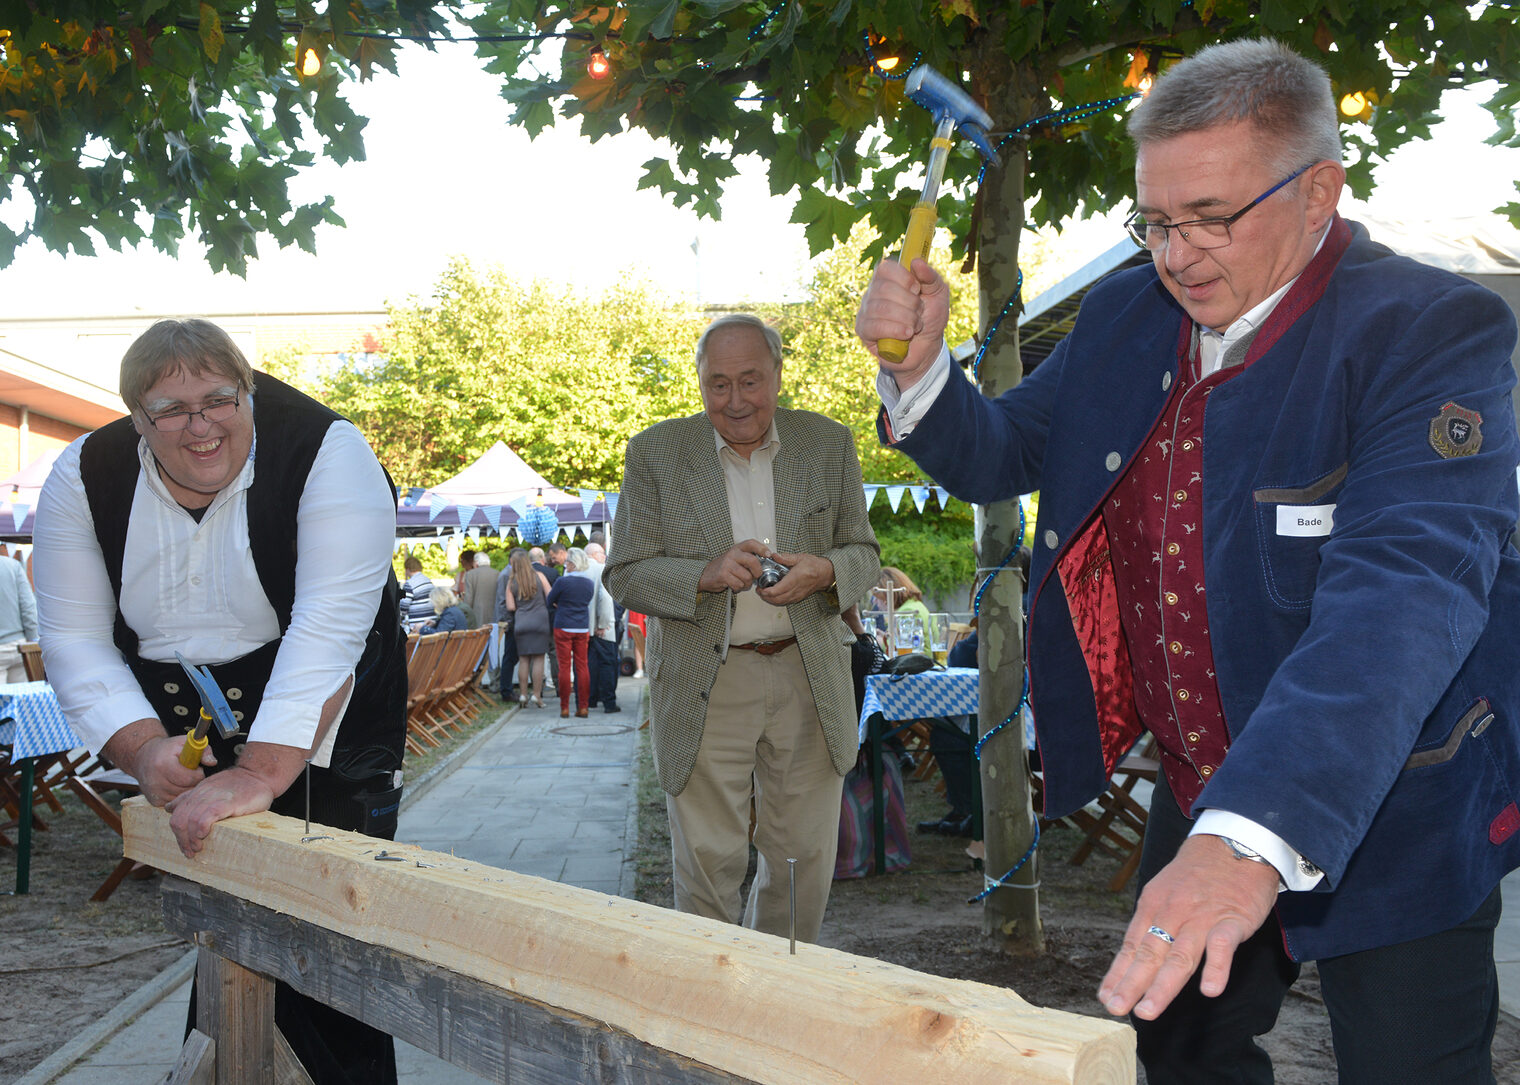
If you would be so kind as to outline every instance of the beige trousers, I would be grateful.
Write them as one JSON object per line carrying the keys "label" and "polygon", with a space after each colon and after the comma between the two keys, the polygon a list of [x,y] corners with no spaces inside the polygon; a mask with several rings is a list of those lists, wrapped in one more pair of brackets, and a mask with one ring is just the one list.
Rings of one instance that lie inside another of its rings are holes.
{"label": "beige trousers", "polygon": [[798,647],[794,645],[770,657],[746,650],[731,650],[710,693],[707,718],[691,780],[679,795],[667,796],[673,855],[676,909],[732,923],[740,922],[740,892],[748,864],[751,795],[755,804],[754,844],[758,854],[757,873],[743,911],[744,926],[784,937],[790,934],[789,859],[796,859],[796,938],[812,943],[818,938],[831,885],[836,856],[843,779],[833,769]]}
{"label": "beige trousers", "polygon": [[0,645],[0,676],[6,684],[22,683],[28,681],[23,658],[19,649],[19,644],[24,642],[19,641]]}

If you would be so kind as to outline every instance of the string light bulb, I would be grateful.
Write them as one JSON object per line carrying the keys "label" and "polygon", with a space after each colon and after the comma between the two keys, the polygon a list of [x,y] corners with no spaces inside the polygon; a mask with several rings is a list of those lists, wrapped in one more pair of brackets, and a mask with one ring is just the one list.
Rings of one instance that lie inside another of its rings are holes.
{"label": "string light bulb", "polygon": [[887,56],[883,57],[878,57],[876,61],[876,66],[884,72],[888,72],[893,70],[900,64],[900,58],[893,56]]}
{"label": "string light bulb", "polygon": [[1348,117],[1357,117],[1365,111],[1368,105],[1368,99],[1364,93],[1357,91],[1351,91],[1342,96],[1339,105],[1342,114]]}
{"label": "string light bulb", "polygon": [[301,78],[311,78],[319,74],[328,48],[319,35],[308,30],[302,32],[296,43],[295,52],[295,69]]}
{"label": "string light bulb", "polygon": [[591,49],[587,65],[587,71],[591,78],[599,80],[605,78],[610,74],[611,66],[610,61],[601,47],[597,46]]}

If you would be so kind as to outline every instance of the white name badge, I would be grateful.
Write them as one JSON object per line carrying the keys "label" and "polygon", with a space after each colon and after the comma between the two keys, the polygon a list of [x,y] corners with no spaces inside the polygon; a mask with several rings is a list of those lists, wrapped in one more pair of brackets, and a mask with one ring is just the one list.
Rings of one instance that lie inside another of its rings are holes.
{"label": "white name badge", "polygon": [[1335,504],[1309,506],[1301,505],[1277,505],[1277,535],[1282,536],[1312,537],[1329,535],[1332,530]]}

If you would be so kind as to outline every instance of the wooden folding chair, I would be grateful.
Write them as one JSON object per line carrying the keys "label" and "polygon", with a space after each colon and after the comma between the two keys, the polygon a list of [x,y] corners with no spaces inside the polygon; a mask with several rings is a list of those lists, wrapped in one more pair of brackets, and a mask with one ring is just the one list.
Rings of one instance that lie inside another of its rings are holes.
{"label": "wooden folding chair", "polygon": [[[131,796],[140,793],[136,779],[120,770],[97,763],[83,774],[71,774],[64,782],[80,801],[118,834],[123,833],[120,815],[103,798],[103,792],[120,791]],[[106,901],[127,876],[145,877],[153,872],[153,868],[124,857],[91,897],[91,901]]]}
{"label": "wooden folding chair", "polygon": [[425,725],[424,710],[436,694],[435,681],[444,647],[452,634],[448,632],[408,637],[412,650],[408,658],[407,747],[418,754],[424,753],[423,743],[436,748],[440,744]]}
{"label": "wooden folding chair", "polygon": [[440,667],[442,675],[438,681],[440,695],[426,711],[425,715],[437,731],[444,732],[450,725],[462,730],[464,722],[473,721],[478,715],[479,709],[467,691],[479,666],[487,630],[482,627],[474,630],[460,631],[445,648],[444,660]]}
{"label": "wooden folding chair", "polygon": [[[52,796],[51,788],[67,788],[117,836],[123,833],[119,814],[103,797],[102,792],[115,790],[131,794],[139,793],[137,781],[124,772],[101,764],[98,758],[82,749],[36,757],[36,786],[33,802],[42,801],[44,795]],[[91,897],[91,901],[106,901],[127,875],[146,876],[154,868],[123,858]],[[9,810],[16,789],[4,779],[9,770],[8,757],[0,757],[6,763],[0,769],[0,799]],[[34,828],[45,829],[46,825],[34,817]]]}
{"label": "wooden folding chair", "polygon": [[1100,811],[1096,816],[1083,810],[1079,823],[1085,831],[1084,838],[1070,859],[1072,865],[1082,865],[1095,849],[1120,859],[1121,867],[1108,884],[1111,891],[1120,893],[1138,868],[1149,810],[1133,797],[1133,788],[1141,779],[1155,783],[1160,768],[1157,745],[1153,737],[1148,737],[1143,745],[1125,756],[1116,768],[1108,788],[1098,800]]}
{"label": "wooden folding chair", "polygon": [[34,787],[31,803],[24,801],[20,792],[23,786],[20,771],[11,761],[9,747],[0,747],[0,813],[6,820],[0,824],[0,845],[15,846],[7,834],[11,831],[21,829],[23,817],[30,817],[32,830],[47,831],[47,823],[35,813],[35,806],[41,799],[41,793]]}
{"label": "wooden folding chair", "polygon": [[446,634],[429,686],[426,697],[418,705],[419,726],[431,736],[448,736],[447,724],[450,718],[446,703],[455,683],[459,657],[466,631],[453,631]]}
{"label": "wooden folding chair", "polygon": [[37,642],[21,642],[17,646],[22,658],[23,664],[28,681],[46,681],[45,671],[40,646]]}

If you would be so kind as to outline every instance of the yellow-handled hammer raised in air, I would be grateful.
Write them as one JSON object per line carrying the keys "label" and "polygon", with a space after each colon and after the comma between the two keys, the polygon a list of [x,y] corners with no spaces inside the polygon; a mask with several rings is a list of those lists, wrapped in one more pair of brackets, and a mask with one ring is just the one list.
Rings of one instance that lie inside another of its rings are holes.
{"label": "yellow-handled hammer raised in air", "polygon": [[[909,74],[905,86],[908,97],[928,109],[935,118],[936,126],[920,198],[912,210],[899,256],[900,265],[908,268],[916,257],[927,259],[937,223],[937,200],[954,132],[958,129],[978,148],[987,160],[996,161],[996,154],[987,137],[992,120],[965,91],[931,68],[921,64]],[[876,345],[879,356],[889,362],[901,362],[907,353],[908,342],[894,339],[880,339]]]}

